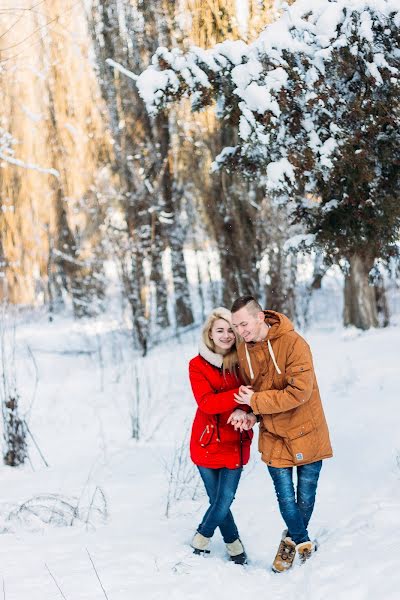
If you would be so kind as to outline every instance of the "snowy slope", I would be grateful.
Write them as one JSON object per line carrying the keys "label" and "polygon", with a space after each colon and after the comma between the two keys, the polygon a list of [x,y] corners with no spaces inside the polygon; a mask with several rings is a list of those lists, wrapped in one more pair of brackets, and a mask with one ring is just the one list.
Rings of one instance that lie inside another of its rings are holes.
{"label": "snowy slope", "polygon": [[[371,600],[377,597],[394,600],[399,597],[400,580],[397,537],[400,526],[400,469],[396,457],[399,452],[398,363],[399,326],[365,333],[329,327],[315,327],[305,334],[311,343],[335,453],[322,469],[316,509],[309,529],[321,542],[320,550],[307,565],[280,576],[268,571],[283,527],[270,481],[254,444],[252,460],[241,481],[233,510],[252,564],[243,568],[227,562],[221,537],[216,533],[209,558],[193,557],[187,544],[207,504],[204,495],[188,494],[171,506],[169,518],[165,518],[168,478],[166,470],[195,410],[187,379],[187,360],[196,353],[197,331],[188,332],[180,342],[170,340],[136,363],[140,374],[143,436],[139,443],[130,439],[130,419],[136,360],[130,350],[129,339],[113,322],[83,325],[61,318],[50,324],[39,314],[34,322],[21,323],[17,328],[19,379],[27,407],[32,399],[37,368],[38,386],[29,419],[31,430],[50,466],[46,468],[31,444],[32,465],[16,470],[1,466],[0,529],[0,572],[7,600],[46,600],[61,597],[52,575],[68,600],[105,598],[91,562],[91,556],[109,599],[215,599],[257,594],[271,598]],[[78,518],[72,527],[44,524],[36,518],[6,520],[11,510],[30,498],[43,494],[58,494],[71,500],[80,497],[80,507],[90,506],[97,485],[105,493],[108,517],[91,514],[89,527]],[[35,370],[28,347],[36,359]]]}

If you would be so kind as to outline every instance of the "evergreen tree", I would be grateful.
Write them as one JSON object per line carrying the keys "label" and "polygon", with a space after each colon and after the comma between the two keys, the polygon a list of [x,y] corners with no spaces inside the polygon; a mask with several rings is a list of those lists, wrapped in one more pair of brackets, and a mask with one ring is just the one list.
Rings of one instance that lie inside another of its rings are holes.
{"label": "evergreen tree", "polygon": [[399,121],[399,35],[400,13],[393,0],[321,0],[317,3],[306,0],[297,0],[278,20],[267,27],[254,44],[226,41],[207,51],[193,47],[187,54],[159,47],[150,67],[138,79],[139,90],[151,112],[156,112],[180,97],[191,95],[194,109],[199,109],[216,101],[220,118],[237,129],[237,144],[227,147],[216,157],[215,169],[237,170],[243,175],[261,180],[269,192],[288,207],[292,222],[306,223],[308,234],[302,245],[322,247],[329,262],[336,262],[346,269],[345,302],[345,323],[364,328],[377,325],[377,295],[368,281],[375,262],[379,259],[387,260],[396,253],[400,219],[400,206],[397,200],[399,184],[399,152],[397,140]]}

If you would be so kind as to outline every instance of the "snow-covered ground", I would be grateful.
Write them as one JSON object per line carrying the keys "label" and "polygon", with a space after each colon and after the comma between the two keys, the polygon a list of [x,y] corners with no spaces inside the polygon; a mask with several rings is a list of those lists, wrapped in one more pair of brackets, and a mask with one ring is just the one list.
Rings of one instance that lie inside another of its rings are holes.
{"label": "snow-covered ground", "polygon": [[[25,409],[30,406],[29,427],[50,467],[46,467],[30,441],[31,464],[18,469],[0,466],[0,595],[9,600],[47,600],[63,597],[55,582],[68,600],[98,599],[125,600],[135,598],[176,600],[251,597],[351,600],[398,600],[400,585],[398,538],[400,527],[400,413],[398,405],[400,329],[396,322],[388,329],[362,333],[319,322],[305,334],[312,347],[335,455],[323,465],[316,506],[310,529],[320,542],[320,550],[305,567],[298,566],[283,576],[269,571],[283,526],[268,473],[261,462],[254,442],[252,462],[246,467],[233,508],[251,563],[245,568],[228,563],[219,533],[215,534],[210,557],[193,557],[188,544],[206,506],[205,496],[195,486],[186,456],[177,452],[196,408],[187,380],[187,362],[196,352],[198,330],[193,330],[152,350],[145,359],[135,357],[130,350],[130,338],[112,321],[82,324],[58,316],[51,324],[40,314],[17,325],[17,351],[19,382]],[[141,408],[141,441],[131,440],[131,416],[138,388]],[[174,454],[181,467],[173,469],[174,481],[168,480]],[[31,510],[48,517],[53,513],[53,524],[45,524]],[[172,486],[168,519],[166,513],[169,482]],[[74,515],[73,526],[56,524]],[[18,511],[22,504],[31,499],[33,503]],[[181,500],[173,500],[182,491]]]}

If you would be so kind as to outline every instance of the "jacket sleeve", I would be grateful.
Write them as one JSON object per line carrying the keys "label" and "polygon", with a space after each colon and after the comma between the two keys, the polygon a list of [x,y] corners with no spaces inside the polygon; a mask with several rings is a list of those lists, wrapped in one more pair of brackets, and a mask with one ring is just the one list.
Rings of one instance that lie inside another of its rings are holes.
{"label": "jacket sleeve", "polygon": [[267,390],[255,392],[251,399],[251,408],[255,414],[275,414],[295,409],[310,399],[313,390],[315,377],[311,352],[307,343],[301,337],[297,338],[292,347],[288,349],[288,354],[286,359],[285,372],[286,386],[281,390]]}
{"label": "jacket sleeve", "polygon": [[194,396],[199,407],[204,413],[211,414],[218,414],[235,409],[241,406],[234,400],[234,394],[238,393],[239,387],[223,392],[215,392],[205,376],[200,370],[190,363],[189,366],[189,376]]}

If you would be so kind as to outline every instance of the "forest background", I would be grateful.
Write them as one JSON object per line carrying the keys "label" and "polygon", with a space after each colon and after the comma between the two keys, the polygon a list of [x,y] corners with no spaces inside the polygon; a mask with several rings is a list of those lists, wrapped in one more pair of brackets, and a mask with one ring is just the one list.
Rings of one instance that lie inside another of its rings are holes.
{"label": "forest background", "polygon": [[[384,261],[361,255],[335,259],[319,247],[303,255],[292,242],[306,231],[300,220],[294,223],[285,207],[273,200],[257,177],[245,178],[239,169],[212,172],[212,162],[224,147],[234,144],[238,133],[229,121],[217,120],[214,105],[193,113],[188,98],[150,117],[134,81],[115,66],[121,65],[137,75],[147,68],[158,46],[187,50],[194,45],[206,50],[225,40],[253,41],[264,27],[279,15],[272,2],[207,0],[141,1],[118,0],[21,2],[17,8],[7,0],[1,5],[0,72],[2,96],[0,140],[0,226],[0,299],[13,305],[44,306],[51,316],[70,305],[76,318],[93,317],[107,309],[109,282],[117,280],[124,317],[133,334],[133,344],[143,352],[169,327],[174,333],[196,323],[194,304],[200,302],[202,317],[208,305],[230,305],[236,295],[255,294],[265,306],[285,313],[301,327],[308,326],[311,291],[318,289],[325,274],[336,269],[344,291],[343,323],[365,328],[388,325],[391,314],[386,290],[398,286],[398,262],[395,258]],[[188,280],[187,252],[193,253],[197,281],[196,300]]]}

